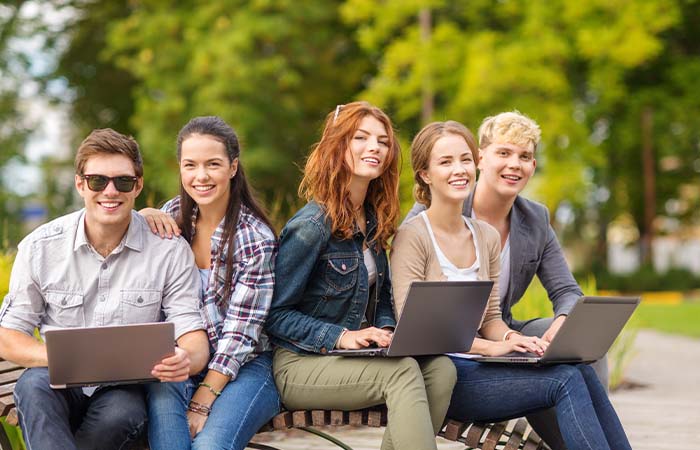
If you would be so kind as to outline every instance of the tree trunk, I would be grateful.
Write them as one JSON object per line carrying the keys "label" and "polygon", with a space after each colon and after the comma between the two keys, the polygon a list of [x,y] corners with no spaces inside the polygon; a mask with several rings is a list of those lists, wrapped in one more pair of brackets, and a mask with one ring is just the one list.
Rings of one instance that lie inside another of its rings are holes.
{"label": "tree trunk", "polygon": [[653,224],[656,213],[656,193],[655,164],[653,150],[653,111],[651,107],[645,107],[642,111],[641,121],[642,153],[643,175],[642,179],[644,191],[644,216],[642,228],[640,231],[640,251],[641,261],[643,265],[652,264],[652,245],[654,234]]}
{"label": "tree trunk", "polygon": [[[432,83],[432,77],[430,68],[431,62],[427,50],[423,56],[423,62],[426,66],[422,86],[422,98],[421,121],[423,125],[432,121],[434,106],[434,93]],[[419,13],[419,20],[421,43],[424,50],[429,49],[432,30],[432,16],[430,8],[422,8]]]}

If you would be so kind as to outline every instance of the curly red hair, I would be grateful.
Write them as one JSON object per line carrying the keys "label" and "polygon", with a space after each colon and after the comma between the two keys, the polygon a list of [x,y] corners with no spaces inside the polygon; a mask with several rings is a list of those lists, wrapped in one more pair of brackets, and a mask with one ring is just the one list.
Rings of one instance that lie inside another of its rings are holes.
{"label": "curly red hair", "polygon": [[377,217],[377,230],[373,240],[380,248],[388,248],[388,241],[396,231],[399,215],[399,167],[400,147],[390,119],[382,110],[364,101],[359,101],[339,106],[327,115],[320,141],[314,145],[305,165],[304,175],[299,188],[299,195],[309,200],[314,200],[323,206],[331,223],[331,231],[337,238],[350,239],[355,231],[355,218],[350,197],[350,185],[352,169],[345,160],[345,155],[354,134],[357,130],[363,118],[369,115],[374,117],[384,125],[388,136],[388,153],[385,161],[382,175],[370,182],[365,200],[373,209]]}

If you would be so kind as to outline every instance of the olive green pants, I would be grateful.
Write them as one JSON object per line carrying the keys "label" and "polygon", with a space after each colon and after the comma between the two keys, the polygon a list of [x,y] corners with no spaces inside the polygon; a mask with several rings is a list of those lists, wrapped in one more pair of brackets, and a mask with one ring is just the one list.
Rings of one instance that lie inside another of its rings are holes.
{"label": "olive green pants", "polygon": [[383,450],[398,449],[425,450],[436,449],[435,435],[439,432],[446,414],[456,379],[456,371],[450,359],[444,356],[411,358],[353,357],[302,355],[280,348],[275,351],[273,362],[274,377],[285,407],[290,410],[311,409],[328,409],[355,410],[386,403],[388,411],[388,423],[381,446]]}

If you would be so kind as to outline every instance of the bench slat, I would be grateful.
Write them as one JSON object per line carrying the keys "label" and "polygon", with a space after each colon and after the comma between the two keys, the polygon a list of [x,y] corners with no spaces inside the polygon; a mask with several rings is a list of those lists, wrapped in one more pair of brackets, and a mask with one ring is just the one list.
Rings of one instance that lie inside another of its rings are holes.
{"label": "bench slat", "polygon": [[504,432],[506,427],[506,423],[502,422],[493,424],[491,428],[488,432],[483,444],[482,449],[485,450],[496,450],[496,447],[499,443],[500,439]]}

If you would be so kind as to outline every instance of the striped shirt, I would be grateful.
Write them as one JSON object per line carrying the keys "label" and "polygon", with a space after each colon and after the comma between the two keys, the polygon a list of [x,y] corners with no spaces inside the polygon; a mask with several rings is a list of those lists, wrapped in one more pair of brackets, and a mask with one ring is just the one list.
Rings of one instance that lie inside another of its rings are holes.
{"label": "striped shirt", "polygon": [[[234,265],[230,280],[231,288],[230,298],[223,298],[226,280],[226,257],[228,246],[221,240],[225,229],[223,219],[211,237],[211,262],[209,280],[201,300],[200,311],[206,327],[212,355],[208,367],[235,379],[240,368],[259,354],[271,348],[263,327],[271,304],[274,282],[274,264],[277,251],[277,243],[273,233],[267,225],[258,218],[245,206],[241,205],[238,224],[235,235]],[[180,210],[180,198],[176,197],[165,204],[162,209],[174,217],[178,217]],[[196,205],[192,217],[194,233],[197,210]]]}

